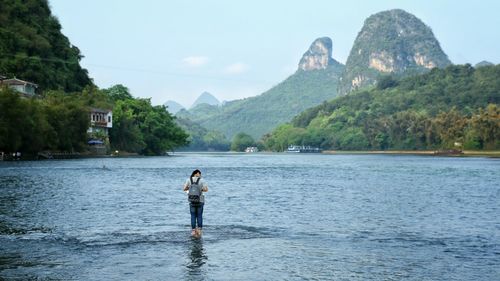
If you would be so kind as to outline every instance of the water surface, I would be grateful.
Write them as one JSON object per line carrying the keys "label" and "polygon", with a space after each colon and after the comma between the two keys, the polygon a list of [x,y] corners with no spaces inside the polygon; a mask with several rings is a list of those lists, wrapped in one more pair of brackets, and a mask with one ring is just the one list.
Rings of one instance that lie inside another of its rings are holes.
{"label": "water surface", "polygon": [[[0,279],[98,280],[433,280],[500,280],[500,163],[499,159],[380,155],[186,154],[169,157],[92,159],[30,162],[0,162]],[[190,237],[190,217],[186,195],[180,189],[192,170],[200,168],[209,185],[204,214],[205,232],[201,241]]]}

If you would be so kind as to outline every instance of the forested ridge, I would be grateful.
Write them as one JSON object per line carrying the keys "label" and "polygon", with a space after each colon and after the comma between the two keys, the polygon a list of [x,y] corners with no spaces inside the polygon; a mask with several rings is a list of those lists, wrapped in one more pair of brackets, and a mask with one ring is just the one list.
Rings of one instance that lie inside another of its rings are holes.
{"label": "forested ridge", "polygon": [[311,108],[296,116],[291,123],[281,125],[270,134],[266,135],[263,140],[268,149],[280,151],[290,144],[301,144],[318,146],[324,149],[357,150],[376,150],[399,149],[415,150],[449,148],[480,149],[500,149],[500,65],[474,68],[469,65],[453,65],[443,69],[436,68],[428,73],[406,78],[396,78],[389,76],[381,77],[377,85],[334,99],[319,106]]}
{"label": "forested ridge", "polygon": [[309,107],[319,104],[336,96],[338,80],[343,67],[335,65],[325,69],[309,71],[299,70],[283,81],[262,94],[254,97],[229,102],[222,106],[211,106],[206,104],[200,105],[189,111],[183,110],[177,113],[178,117],[189,119],[210,130],[215,130],[220,132],[230,139],[237,134],[242,131],[257,139],[280,124],[288,121],[294,116]]}
{"label": "forested ridge", "polygon": [[[18,78],[38,85],[35,96],[30,97],[19,93],[6,85],[0,85],[0,152],[8,154],[20,151],[24,155],[36,156],[39,151],[68,152],[85,152],[88,148],[87,144],[89,139],[99,139],[106,142],[108,149],[124,151],[147,155],[160,155],[177,147],[186,145],[188,136],[175,122],[175,118],[166,111],[164,106],[152,106],[150,99],[134,98],[125,86],[117,85],[107,89],[100,89],[93,84],[86,70],[81,67],[79,63],[83,56],[78,48],[70,43],[69,39],[61,33],[61,26],[57,18],[52,15],[47,0],[2,0],[0,6],[0,75],[9,78]],[[109,132],[109,136],[97,133],[87,134],[90,123],[90,108],[101,108],[113,111],[113,126]]]}
{"label": "forested ridge", "polygon": [[6,87],[0,88],[0,152],[22,152],[29,155],[35,155],[41,151],[81,152],[86,150],[88,139],[102,139],[107,141],[106,137],[102,135],[87,134],[90,122],[89,117],[89,108],[98,108],[113,109],[113,125],[109,133],[109,147],[113,150],[126,151],[146,155],[160,155],[177,147],[188,144],[188,136],[175,122],[175,118],[166,111],[164,106],[153,106],[149,99],[132,97],[127,88],[121,85],[117,85],[107,89],[99,89],[94,86],[88,86],[82,92],[70,94],[60,91],[49,91],[45,93],[43,98],[26,98],[21,96],[13,90]]}
{"label": "forested ridge", "polygon": [[61,26],[56,17],[52,15],[47,0],[2,0],[0,8],[0,74],[9,77],[15,77],[37,84],[40,90],[62,90],[66,92],[73,92],[82,91],[84,87],[92,83],[87,71],[80,66],[79,62],[83,57],[79,49],[70,43],[69,39],[61,33]]}
{"label": "forested ridge", "polygon": [[[150,99],[134,98],[124,85],[116,85],[107,89],[100,89],[94,85],[86,70],[80,66],[81,52],[61,32],[61,25],[52,14],[47,0],[3,0],[0,7],[0,75],[10,78],[14,77],[35,83],[39,86],[35,97],[25,97],[5,85],[0,87],[0,152],[21,152],[33,155],[44,150],[70,152],[86,151],[88,139],[104,139],[110,149],[148,155],[158,155],[191,143],[190,149],[203,150],[227,150],[231,145],[226,137],[233,138],[232,148],[238,150],[258,144],[253,141],[276,126],[274,130],[263,137],[258,145],[269,150],[281,151],[291,144],[316,146],[326,149],[353,150],[389,150],[402,149],[415,150],[456,148],[481,150],[500,149],[500,65],[488,65],[475,68],[469,65],[452,65],[442,69],[435,68],[427,73],[404,78],[396,72],[394,76],[377,73],[376,84],[336,98],[338,82],[343,70],[343,66],[311,71],[299,71],[260,96],[229,102],[222,107],[203,105],[183,114],[192,121],[181,119],[177,120],[161,106],[152,106]],[[113,110],[113,125],[108,136],[88,133],[90,107]],[[324,100],[331,100],[320,105],[301,111]]]}

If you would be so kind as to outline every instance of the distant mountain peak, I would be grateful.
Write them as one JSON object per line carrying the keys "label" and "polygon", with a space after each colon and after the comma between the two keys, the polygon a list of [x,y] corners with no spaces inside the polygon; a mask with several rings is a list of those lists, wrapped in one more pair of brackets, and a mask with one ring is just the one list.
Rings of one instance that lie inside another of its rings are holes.
{"label": "distant mountain peak", "polygon": [[402,76],[425,72],[435,67],[443,68],[452,63],[441,48],[431,29],[417,17],[401,9],[395,9],[377,13],[367,18],[354,43],[346,63],[346,67],[339,90],[339,94],[344,94],[354,89],[375,84],[378,77],[382,74],[390,73]]}
{"label": "distant mountain peak", "polygon": [[196,100],[191,107],[191,108],[195,108],[197,106],[201,104],[206,104],[219,106],[220,105],[220,101],[211,94],[208,92],[204,91],[204,92],[200,94],[200,95]]}
{"label": "distant mountain peak", "polygon": [[478,63],[474,66],[475,68],[480,67],[487,66],[491,66],[495,65],[491,62],[484,60]]}
{"label": "distant mountain peak", "polygon": [[312,70],[325,69],[331,65],[335,65],[340,64],[332,58],[332,40],[328,37],[322,37],[315,40],[311,45],[309,49],[305,52],[300,61],[298,66],[299,70],[309,71]]}
{"label": "distant mountain peak", "polygon": [[163,104],[168,108],[166,108],[168,112],[175,115],[177,112],[183,109],[184,109],[184,107],[178,103],[172,100],[170,100]]}

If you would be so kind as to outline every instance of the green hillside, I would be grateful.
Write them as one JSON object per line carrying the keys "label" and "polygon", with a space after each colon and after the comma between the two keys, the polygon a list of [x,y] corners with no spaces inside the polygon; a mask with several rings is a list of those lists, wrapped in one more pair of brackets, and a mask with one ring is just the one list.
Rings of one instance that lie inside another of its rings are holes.
{"label": "green hillside", "polygon": [[342,76],[342,82],[339,89],[339,94],[344,94],[354,89],[358,89],[367,86],[374,85],[381,74],[391,74],[401,76],[408,76],[428,71],[435,67],[445,67],[451,63],[441,48],[431,29],[415,16],[400,9],[394,9],[377,13],[367,18],[354,43],[346,63],[345,71]]}
{"label": "green hillside", "polygon": [[[108,89],[98,89],[89,78],[86,71],[78,63],[82,57],[77,47],[71,45],[67,37],[62,34],[59,21],[51,14],[47,0],[29,0],[23,1],[5,0],[0,3],[0,75],[29,81],[39,85],[38,94],[32,97],[23,96],[7,85],[0,85],[0,151],[9,157],[14,153],[20,153],[26,159],[38,158],[38,152],[69,152],[73,154],[77,152],[88,153],[88,141],[97,139],[102,141],[110,149],[148,155],[162,155],[167,151],[187,144],[188,135],[174,123],[175,118],[167,112],[164,106],[152,106],[150,99],[133,98],[126,87],[118,84]],[[113,109],[113,124],[108,136],[103,132],[87,133],[90,123],[90,108]]]}
{"label": "green hillside", "polygon": [[215,105],[211,105],[206,103],[201,103],[203,104],[199,104],[192,108],[188,110],[184,108],[180,110],[176,113],[176,116],[183,119],[189,119],[190,121],[199,122],[203,120],[212,116],[214,116],[221,113],[220,107]]}
{"label": "green hillside", "polygon": [[194,122],[193,122],[188,119],[176,117],[176,122],[179,126],[181,128],[186,131],[189,136],[188,140],[189,144],[184,147],[182,147],[178,150],[197,151],[228,151],[230,148],[230,143],[222,133],[215,131],[210,131]]}
{"label": "green hillside", "polygon": [[221,132],[230,140],[237,134],[241,132],[249,135],[255,139],[258,139],[281,123],[288,122],[297,114],[308,108],[319,104],[336,96],[339,78],[343,70],[344,66],[332,58],[332,40],[326,36],[314,40],[299,62],[297,71],[282,82],[260,95],[246,99],[231,101],[219,106],[204,104],[199,105],[192,109],[179,111],[175,116],[193,121],[210,130]]}
{"label": "green hillside", "polygon": [[8,0],[2,0],[0,8],[0,74],[9,77],[15,77],[38,84],[40,90],[62,90],[68,92],[80,91],[87,85],[92,84],[87,72],[79,63],[82,57],[79,49],[71,44],[66,36],[61,33],[61,26],[56,17],[52,16],[47,0],[28,0],[24,1]]}
{"label": "green hillside", "polygon": [[294,118],[292,123],[281,125],[263,140],[269,149],[282,150],[290,144],[299,144],[319,146],[326,149],[362,150],[373,149],[426,149],[459,147],[469,149],[500,149],[500,65],[474,68],[469,65],[455,65],[442,69],[435,68],[428,73],[406,78],[395,78],[387,76],[379,81],[376,87],[355,92],[332,100],[321,105],[307,110]]}
{"label": "green hillside", "polygon": [[240,132],[244,132],[257,139],[266,133],[270,132],[273,128],[282,123],[290,121],[292,117],[308,108],[319,104],[336,96],[336,92],[339,76],[343,68],[343,65],[336,65],[320,70],[305,71],[300,70],[282,82],[261,95],[255,97],[229,102],[221,107],[202,105],[195,108],[188,113],[184,111],[177,116],[186,117],[208,129],[220,131],[230,139],[236,134]]}

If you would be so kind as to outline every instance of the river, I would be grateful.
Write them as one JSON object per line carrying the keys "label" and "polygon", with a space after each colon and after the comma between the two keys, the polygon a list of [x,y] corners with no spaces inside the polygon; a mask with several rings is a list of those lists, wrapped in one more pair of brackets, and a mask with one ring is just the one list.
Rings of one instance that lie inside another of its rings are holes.
{"label": "river", "polygon": [[[0,279],[13,280],[37,279],[46,280],[486,280],[500,280],[500,159],[393,155],[252,154],[210,153],[185,153],[168,157],[114,158],[41,161],[0,162]],[[199,168],[209,187],[206,197],[203,239],[190,238],[190,216],[186,195],[180,188],[192,171]]]}

